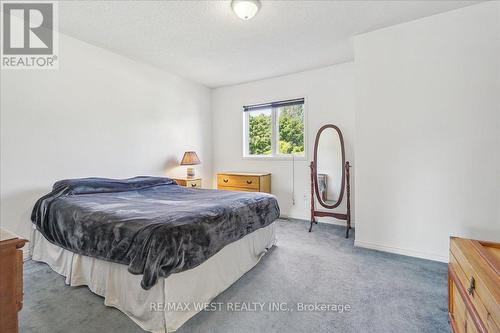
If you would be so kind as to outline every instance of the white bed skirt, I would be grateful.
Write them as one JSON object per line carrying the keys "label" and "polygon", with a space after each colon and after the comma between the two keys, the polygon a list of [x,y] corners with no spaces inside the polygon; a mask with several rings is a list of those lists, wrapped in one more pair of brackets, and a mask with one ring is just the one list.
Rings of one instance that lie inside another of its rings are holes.
{"label": "white bed skirt", "polygon": [[103,297],[105,305],[115,307],[124,313],[144,330],[156,333],[165,333],[175,331],[194,315],[200,311],[191,306],[189,311],[168,311],[163,309],[169,304],[186,303],[195,303],[200,304],[211,301],[257,264],[262,256],[276,243],[275,222],[268,226],[257,230],[241,239],[226,246],[216,254],[200,265],[192,269],[171,275],[166,278],[160,278],[157,283],[149,290],[143,290],[140,285],[142,275],[133,275],[127,271],[127,266],[73,253],[47,241],[39,231],[34,230],[32,241],[32,260],[46,262],[56,272],[66,277],[66,284],[73,286],[87,285],[91,291]]}

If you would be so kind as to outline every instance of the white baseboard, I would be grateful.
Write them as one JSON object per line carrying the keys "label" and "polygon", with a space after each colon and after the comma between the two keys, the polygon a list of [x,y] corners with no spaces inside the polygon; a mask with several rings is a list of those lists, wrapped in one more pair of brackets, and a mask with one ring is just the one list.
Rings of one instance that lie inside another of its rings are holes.
{"label": "white baseboard", "polygon": [[447,255],[445,256],[433,253],[430,253],[401,248],[395,247],[374,243],[357,240],[354,241],[354,246],[364,248],[397,254],[407,256],[436,261],[447,263],[450,261]]}

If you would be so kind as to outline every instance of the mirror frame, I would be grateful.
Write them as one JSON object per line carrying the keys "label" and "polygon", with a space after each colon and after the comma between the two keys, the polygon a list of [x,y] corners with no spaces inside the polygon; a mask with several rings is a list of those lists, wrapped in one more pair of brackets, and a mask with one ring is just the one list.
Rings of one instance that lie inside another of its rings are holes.
{"label": "mirror frame", "polygon": [[[345,185],[345,180],[346,176],[344,167],[346,162],[345,153],[344,141],[342,133],[340,129],[336,126],[332,124],[328,124],[321,127],[318,131],[316,135],[314,147],[314,187],[316,198],[320,204],[322,206],[328,209],[332,209],[338,207],[341,203],[343,198]],[[325,203],[322,199],[320,195],[319,190],[317,179],[318,146],[319,142],[322,132],[328,128],[332,128],[337,132],[339,139],[341,147],[342,163],[342,174],[341,189],[337,201],[333,205],[329,205]]]}

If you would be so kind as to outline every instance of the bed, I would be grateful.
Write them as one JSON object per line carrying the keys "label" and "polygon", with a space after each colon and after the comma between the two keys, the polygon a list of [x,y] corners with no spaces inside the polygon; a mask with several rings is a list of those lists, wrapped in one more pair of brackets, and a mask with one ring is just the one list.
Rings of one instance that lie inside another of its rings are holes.
{"label": "bed", "polygon": [[[159,177],[136,177],[124,180],[97,178],[74,179],[56,182],[51,192],[38,200],[33,210],[32,217],[33,227],[32,256],[33,260],[46,262],[53,270],[66,277],[66,283],[72,286],[86,285],[95,293],[104,297],[106,305],[118,308],[145,330],[152,332],[170,332],[177,329],[192,316],[201,310],[200,304],[209,302],[254,266],[276,241],[274,221],[279,217],[279,206],[274,196],[262,193],[249,193],[187,188],[179,186],[172,179]],[[193,304],[186,309],[169,311],[169,307],[179,302]]]}

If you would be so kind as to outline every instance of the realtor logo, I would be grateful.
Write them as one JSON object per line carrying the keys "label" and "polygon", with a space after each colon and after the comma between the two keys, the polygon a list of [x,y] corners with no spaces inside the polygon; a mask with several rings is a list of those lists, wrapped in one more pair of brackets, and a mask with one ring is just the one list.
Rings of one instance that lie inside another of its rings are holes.
{"label": "realtor logo", "polygon": [[32,68],[41,69],[54,69],[58,67],[57,47],[58,42],[57,23],[57,4],[53,1],[10,1],[2,3],[2,43],[1,47],[2,53],[2,57],[1,61],[2,69],[28,69]]}

